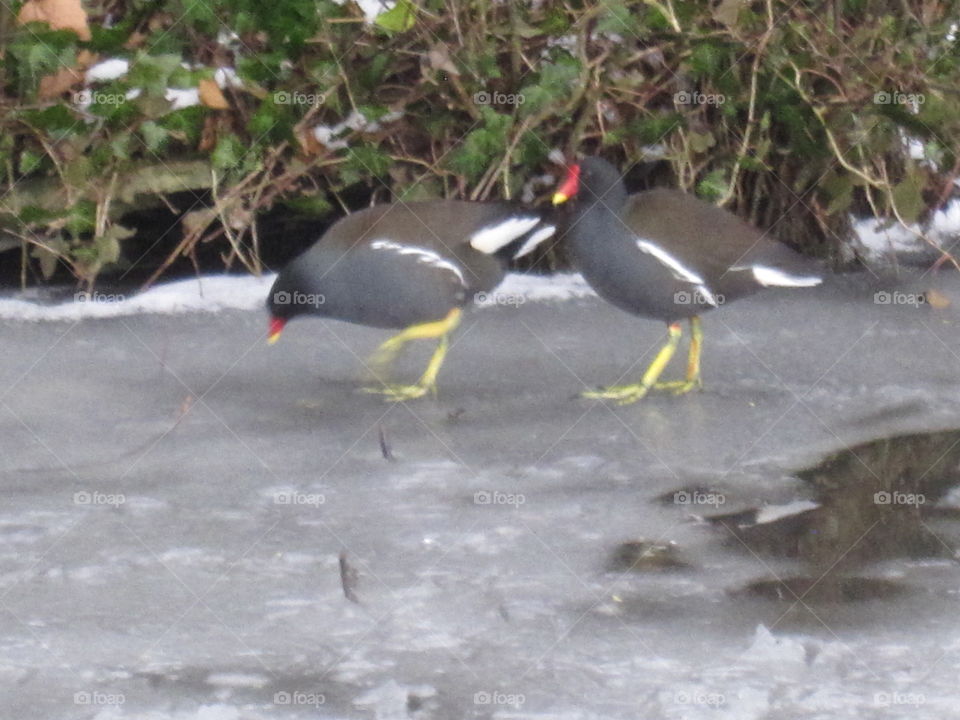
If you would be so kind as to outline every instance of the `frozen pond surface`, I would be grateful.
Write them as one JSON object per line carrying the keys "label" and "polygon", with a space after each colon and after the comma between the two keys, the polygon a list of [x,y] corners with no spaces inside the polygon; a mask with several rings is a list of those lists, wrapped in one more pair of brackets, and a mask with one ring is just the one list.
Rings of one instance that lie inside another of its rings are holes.
{"label": "frozen pond surface", "polygon": [[[797,502],[766,517],[812,508],[812,492],[791,472],[828,451],[889,434],[960,427],[960,281],[945,271],[935,280],[949,307],[874,302],[877,288],[867,277],[837,278],[815,290],[756,295],[705,317],[704,391],[681,397],[655,395],[626,408],[570,398],[581,389],[637,376],[665,336],[662,325],[633,318],[593,298],[489,308],[468,314],[440,376],[440,397],[396,406],[359,392],[363,359],[387,333],[338,323],[306,320],[291,323],[277,346],[266,346],[264,313],[241,310],[48,322],[0,321],[0,690],[1,717],[212,720],[272,718],[542,718],[578,720],[616,718],[942,718],[954,716],[960,695],[959,567],[952,558],[954,522],[928,523],[945,548],[942,556],[889,558],[857,567],[857,575],[891,583],[900,591],[887,596],[810,601],[779,591],[767,596],[743,592],[751,583],[812,574],[801,560],[767,554],[698,516]],[[611,562],[625,542],[674,545],[675,567],[630,569]],[[415,378],[428,352],[423,346],[398,364],[398,375]],[[340,554],[355,574],[356,604],[343,596]],[[901,283],[903,294],[926,290],[930,279]],[[869,546],[871,529],[854,544]]]}

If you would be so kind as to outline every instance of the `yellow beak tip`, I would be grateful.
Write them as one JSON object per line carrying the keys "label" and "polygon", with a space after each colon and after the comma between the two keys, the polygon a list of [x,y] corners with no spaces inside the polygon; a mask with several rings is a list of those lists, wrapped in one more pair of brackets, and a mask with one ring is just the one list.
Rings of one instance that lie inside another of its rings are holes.
{"label": "yellow beak tip", "polygon": [[559,205],[567,201],[569,198],[565,193],[558,192],[553,195],[552,199],[552,203],[554,206]]}
{"label": "yellow beak tip", "polygon": [[274,345],[278,341],[280,337],[280,333],[278,332],[272,334],[268,336],[267,341],[268,345]]}

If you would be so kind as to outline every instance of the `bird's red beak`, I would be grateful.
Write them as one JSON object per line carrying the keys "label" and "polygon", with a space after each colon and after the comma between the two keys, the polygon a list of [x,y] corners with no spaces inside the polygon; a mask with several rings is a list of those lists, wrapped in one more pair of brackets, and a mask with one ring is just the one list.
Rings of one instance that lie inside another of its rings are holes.
{"label": "bird's red beak", "polygon": [[267,340],[270,345],[274,344],[278,339],[287,321],[286,319],[274,316],[270,319],[268,336]]}
{"label": "bird's red beak", "polygon": [[556,206],[565,202],[576,195],[579,189],[579,180],[581,170],[579,164],[574,164],[569,166],[566,178],[554,194],[552,200],[552,204]]}

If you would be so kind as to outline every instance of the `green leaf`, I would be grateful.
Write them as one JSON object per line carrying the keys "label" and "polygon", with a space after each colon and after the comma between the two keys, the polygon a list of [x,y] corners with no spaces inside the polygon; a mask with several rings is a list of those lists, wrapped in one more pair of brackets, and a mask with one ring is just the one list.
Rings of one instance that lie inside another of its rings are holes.
{"label": "green leaf", "polygon": [[580,73],[580,62],[568,56],[563,56],[554,62],[544,64],[536,82],[523,87],[518,97],[523,100],[519,107],[521,116],[528,116],[551,104],[557,104],[568,98],[575,83],[579,81]]}
{"label": "green leaf", "polygon": [[26,147],[20,154],[19,170],[22,175],[28,175],[39,169],[46,155],[41,153],[38,153]]}
{"label": "green leaf", "polygon": [[25,116],[29,123],[39,129],[52,133],[60,131],[68,131],[77,128],[78,121],[69,108],[61,103],[41,110],[35,111],[28,111]]}
{"label": "green leaf", "polygon": [[714,19],[731,29],[735,29],[737,25],[740,11],[745,5],[742,0],[722,0],[713,12]]}
{"label": "green leaf", "polygon": [[513,123],[511,116],[498,113],[490,107],[482,106],[480,110],[484,122],[483,126],[475,129],[468,134],[459,148],[453,153],[449,162],[451,169],[466,176],[470,181],[476,181],[487,169],[489,164],[504,153],[508,140],[509,131]]}
{"label": "green leaf", "polygon": [[827,214],[834,214],[846,210],[852,202],[854,185],[850,175],[843,173],[832,173],[820,183],[820,190],[830,199],[827,208]]}
{"label": "green leaf", "polygon": [[139,130],[147,150],[153,153],[159,152],[166,143],[169,136],[168,131],[157,123],[153,121],[147,120],[141,124]]}
{"label": "green leaf", "polygon": [[70,161],[64,165],[63,172],[65,181],[70,185],[76,187],[82,187],[88,184],[91,179],[93,172],[92,164],[89,158],[85,156],[80,156]]}
{"label": "green leaf", "polygon": [[139,113],[145,117],[158,120],[170,112],[171,102],[166,99],[163,95],[157,94],[145,93],[134,99],[131,104]]}
{"label": "green leaf", "polygon": [[220,137],[216,146],[211,154],[211,161],[215,169],[222,171],[238,170],[241,163],[244,158],[247,149],[243,142],[235,134],[227,134]]}
{"label": "green leaf", "polygon": [[646,145],[651,145],[663,142],[676,130],[683,127],[681,114],[674,112],[652,115],[635,120],[630,123],[631,129],[640,142]]}
{"label": "green leaf", "polygon": [[31,256],[38,260],[42,276],[46,279],[52,277],[56,270],[60,259],[67,252],[68,248],[62,239],[58,238],[54,238],[47,241],[46,244],[50,249],[43,247],[35,246],[31,252]]}
{"label": "green leaf", "polygon": [[346,169],[351,170],[360,178],[386,178],[393,162],[387,154],[374,145],[363,143],[349,150]]}
{"label": "green leaf", "polygon": [[713,134],[708,131],[702,133],[691,131],[689,134],[689,142],[691,150],[695,153],[702,154],[717,144]]}
{"label": "green leaf", "polygon": [[551,36],[560,36],[565,34],[570,26],[570,20],[565,12],[560,8],[547,5],[544,19],[539,26],[542,33]]}
{"label": "green leaf", "polygon": [[722,169],[717,168],[711,171],[697,184],[696,194],[704,199],[712,201],[720,198],[726,193],[729,183],[726,172]]}
{"label": "green leaf", "polygon": [[51,210],[38,206],[32,205],[26,205],[20,211],[18,215],[19,220],[26,225],[46,224],[63,217],[65,213],[61,210],[55,212]]}
{"label": "green leaf", "polygon": [[375,24],[381,28],[389,32],[401,32],[411,29],[415,23],[415,18],[416,8],[410,0],[397,0],[395,6],[389,10],[378,15],[375,19]]}
{"label": "green leaf", "polygon": [[718,75],[722,70],[727,58],[727,51],[711,42],[702,42],[694,47],[689,60],[689,64],[693,75],[697,78],[708,78]]}
{"label": "green leaf", "polygon": [[897,210],[905,222],[911,223],[917,220],[925,206],[922,195],[923,183],[919,173],[914,168],[907,177],[895,186],[892,192],[892,199]]}
{"label": "green leaf", "polygon": [[119,260],[121,252],[121,241],[126,239],[132,236],[136,233],[135,229],[130,228],[117,224],[113,224],[103,234],[97,238],[94,245],[97,253],[97,261],[100,265],[104,265],[114,263]]}
{"label": "green leaf", "polygon": [[125,160],[129,159],[133,148],[132,135],[131,131],[123,131],[110,140],[109,147],[113,157]]}
{"label": "green leaf", "polygon": [[627,4],[619,0],[613,0],[604,4],[606,9],[597,22],[597,30],[602,33],[611,33],[623,36],[637,37],[641,35],[642,29],[637,19],[631,14]]}
{"label": "green leaf", "polygon": [[204,122],[205,109],[200,106],[194,106],[163,115],[156,120],[157,124],[186,145],[194,146],[198,143]]}
{"label": "green leaf", "polygon": [[438,181],[432,178],[427,177],[411,186],[404,189],[399,195],[399,199],[404,202],[408,202],[437,199],[443,197],[443,189]]}
{"label": "green leaf", "polygon": [[95,227],[96,213],[96,205],[92,201],[84,200],[80,200],[69,209],[67,214],[65,227],[76,237],[86,233],[93,232]]}
{"label": "green leaf", "polygon": [[300,215],[311,217],[324,217],[330,214],[333,207],[325,195],[319,194],[313,195],[303,195],[285,200],[283,204],[293,212]]}
{"label": "green leaf", "polygon": [[152,55],[141,53],[131,65],[128,74],[128,80],[131,86],[140,87],[148,94],[164,96],[171,76],[179,68],[183,57],[174,54]]}

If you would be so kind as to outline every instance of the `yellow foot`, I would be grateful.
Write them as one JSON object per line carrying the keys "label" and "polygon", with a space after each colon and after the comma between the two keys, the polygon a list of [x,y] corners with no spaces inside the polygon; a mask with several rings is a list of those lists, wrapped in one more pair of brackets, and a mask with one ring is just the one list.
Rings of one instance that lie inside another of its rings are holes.
{"label": "yellow foot", "polygon": [[694,380],[684,380],[661,382],[655,384],[654,389],[660,391],[666,391],[671,392],[675,395],[681,395],[689,392],[693,390],[702,388],[702,382],[699,378]]}
{"label": "yellow foot", "polygon": [[638,401],[646,395],[649,390],[648,386],[639,383],[629,385],[611,386],[595,391],[586,391],[580,394],[582,398],[592,399],[615,400],[617,404],[624,405]]}
{"label": "yellow foot", "polygon": [[423,396],[431,392],[436,394],[436,385],[429,385],[417,384],[413,385],[391,384],[385,384],[378,387],[369,387],[361,388],[361,391],[370,394],[376,394],[383,395],[386,402],[400,402],[415,399]]}

